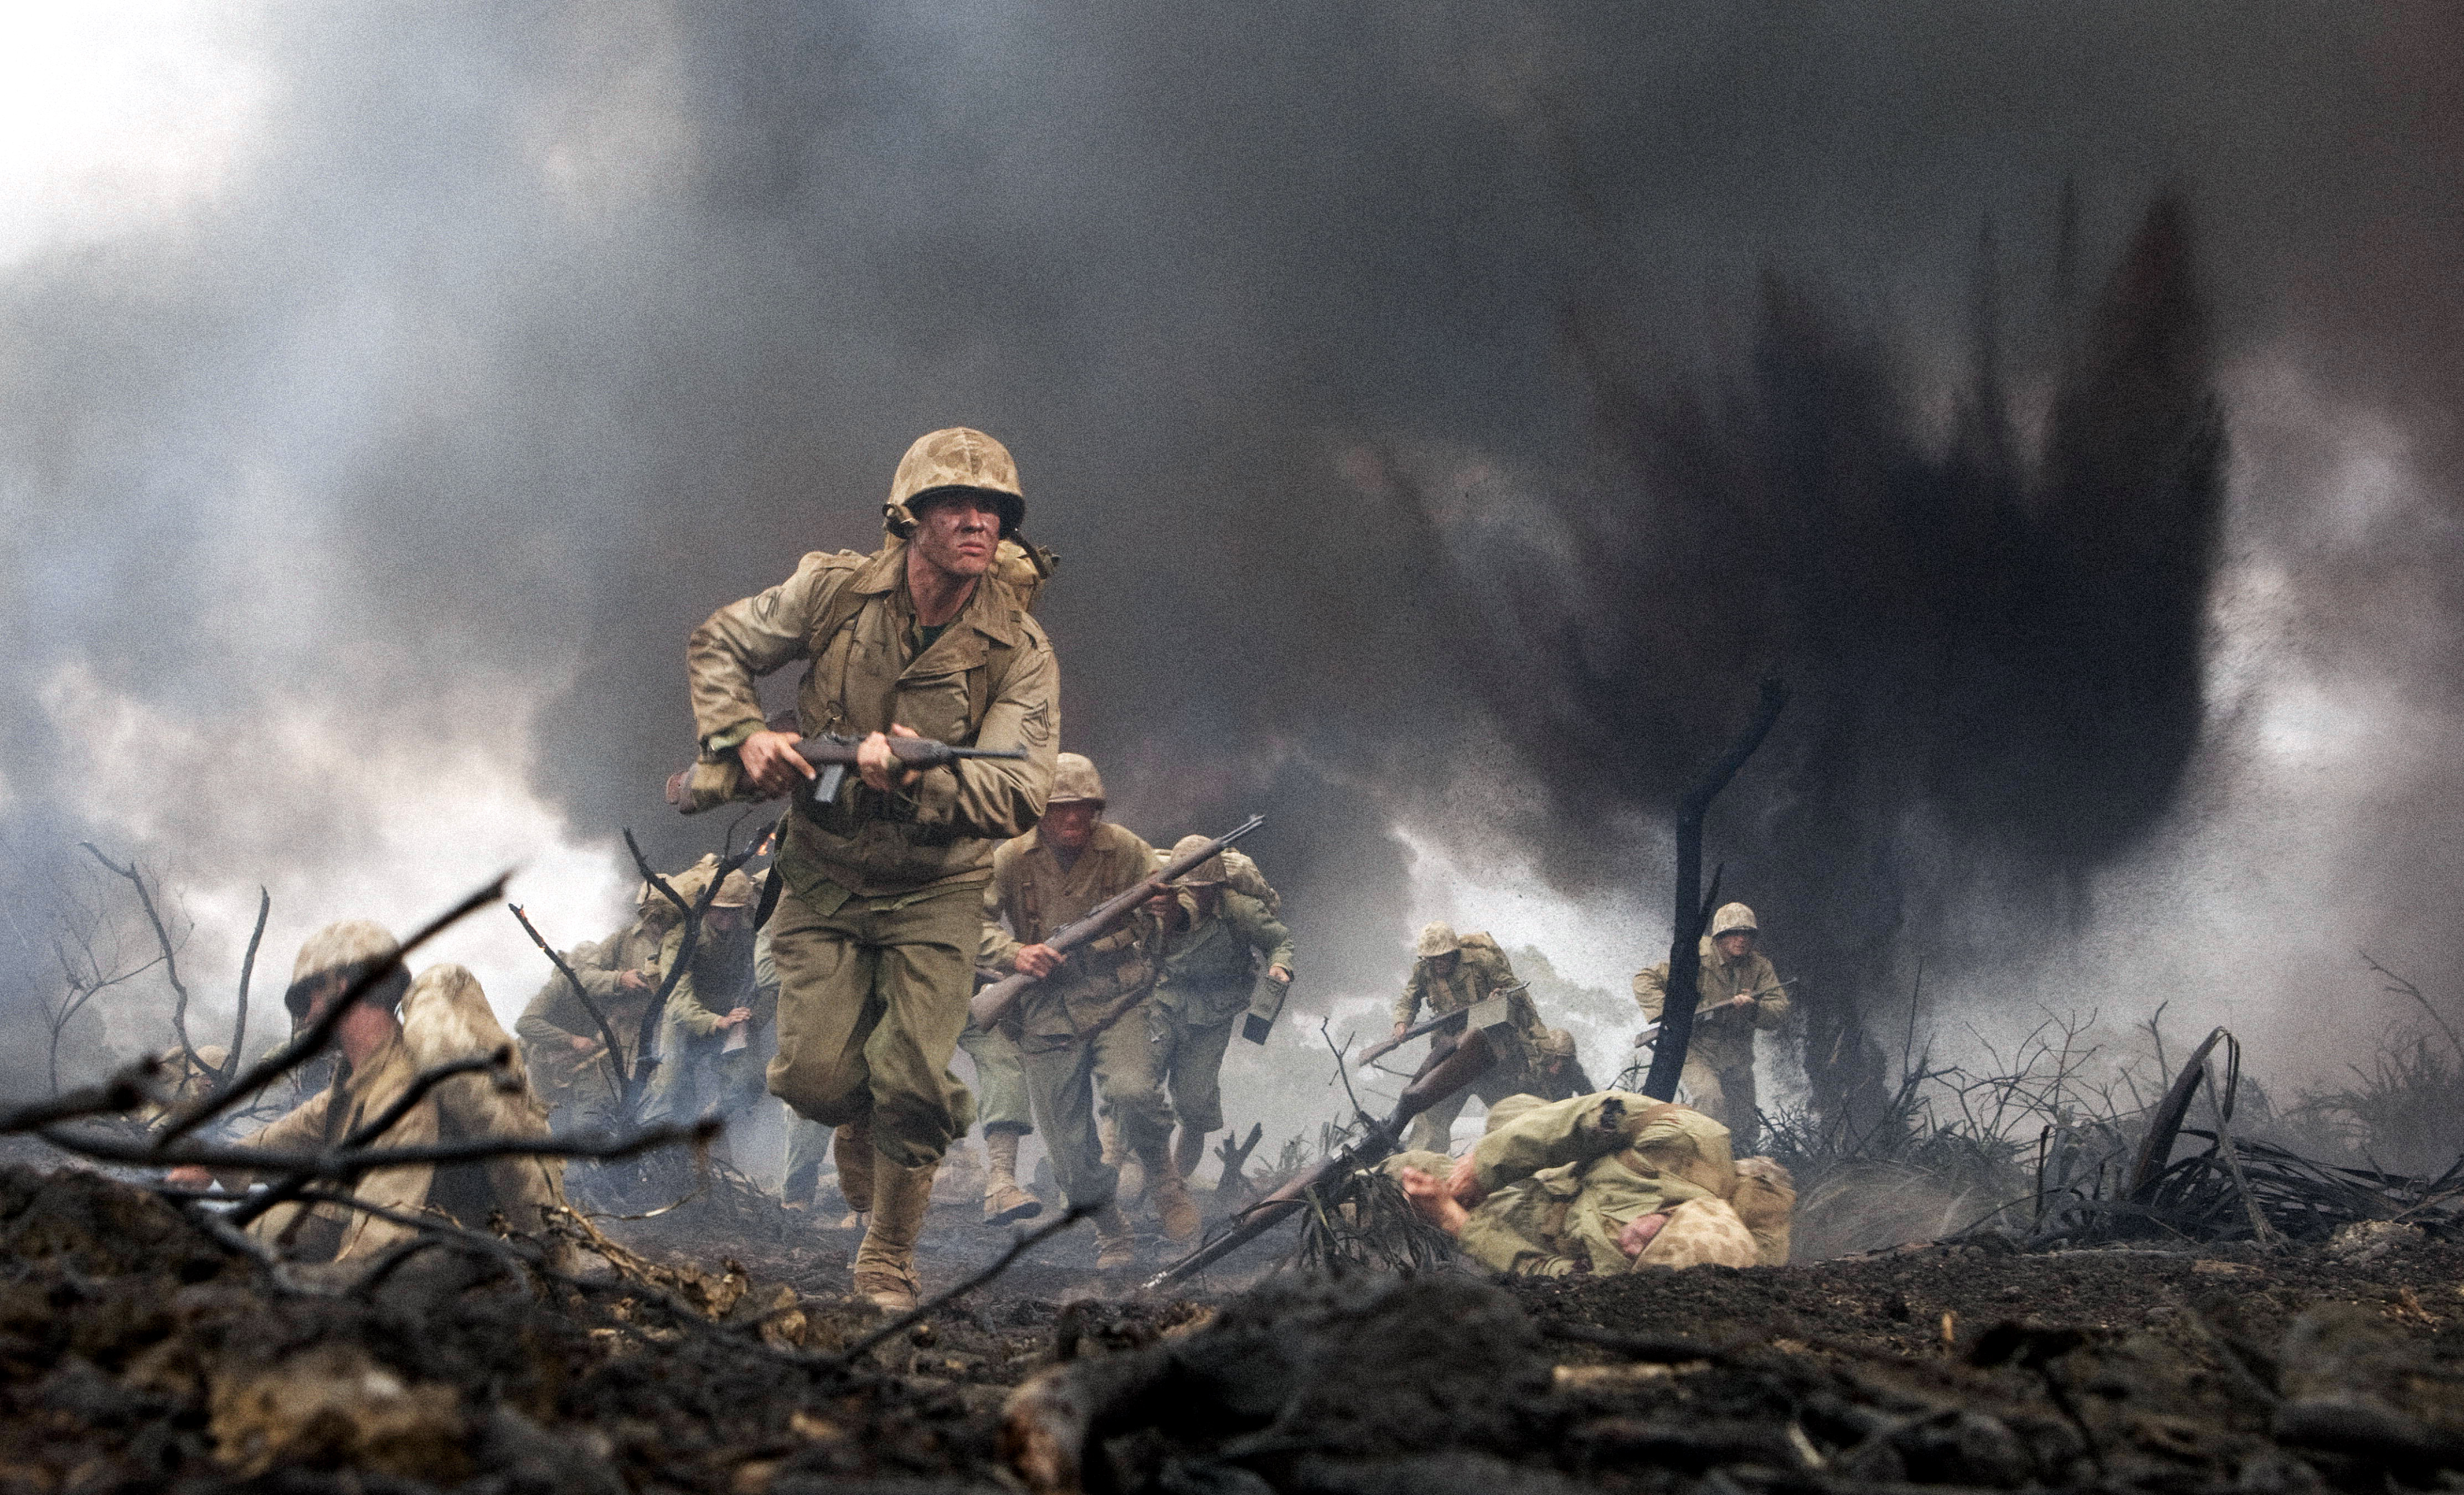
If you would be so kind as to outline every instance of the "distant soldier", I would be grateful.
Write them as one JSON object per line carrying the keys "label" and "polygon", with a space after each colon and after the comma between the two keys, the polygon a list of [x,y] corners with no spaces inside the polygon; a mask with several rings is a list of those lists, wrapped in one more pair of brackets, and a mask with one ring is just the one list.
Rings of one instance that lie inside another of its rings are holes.
{"label": "distant soldier", "polygon": [[[768,1066],[768,1088],[805,1116],[837,1129],[840,1191],[869,1220],[851,1272],[856,1291],[893,1312],[916,1306],[913,1251],[942,1155],[974,1123],[974,1099],[948,1067],[966,1019],[983,893],[997,843],[1033,828],[1044,810],[1059,732],[1058,671],[1049,642],[1026,610],[1033,592],[998,572],[1026,508],[1011,453],[983,432],[952,428],[920,437],[900,460],[884,511],[889,538],[874,555],[808,553],[784,583],[717,610],[690,636],[687,657],[701,756],[685,789],[689,805],[707,806],[754,789],[768,797],[801,790],[816,772],[795,750],[800,734],[769,730],[754,681],[796,660],[810,660],[796,705],[799,732],[861,737],[857,769],[826,805],[800,798],[775,864],[783,890],[768,933],[781,981],[777,1053]],[[993,749],[1024,748],[1025,760],[977,759],[918,771],[897,763],[885,734]]]}
{"label": "distant soldier", "polygon": [[1095,1127],[1093,1088],[1100,1087],[1120,1129],[1123,1148],[1145,1164],[1165,1233],[1177,1241],[1195,1238],[1200,1221],[1180,1179],[1168,1166],[1170,1113],[1158,1085],[1146,1005],[1155,980],[1153,915],[1142,912],[1114,931],[1067,953],[1054,952],[1044,939],[1154,873],[1154,849],[1125,827],[1101,820],[1106,796],[1094,765],[1081,754],[1060,754],[1045,817],[1035,831],[1001,846],[984,897],[980,965],[1036,978],[1010,1016],[1034,1113],[1062,1192],[1071,1205],[1097,1204],[1098,1269],[1129,1265],[1135,1258],[1134,1240],[1116,1203],[1117,1173],[1104,1158]]}
{"label": "distant soldier", "polygon": [[1502,1101],[1491,1109],[1487,1132],[1470,1154],[1459,1160],[1425,1152],[1397,1154],[1384,1165],[1426,1219],[1458,1238],[1465,1252],[1496,1272],[1536,1276],[1617,1274],[1650,1266],[1784,1264],[1794,1192],[1787,1171],[1769,1158],[1732,1159],[1727,1131],[1695,1110],[1611,1090],[1550,1104],[1526,1094]]}
{"label": "distant soldier", "polygon": [[[553,1110],[590,1105],[612,1106],[617,1097],[615,1076],[607,1071],[605,1035],[562,972],[553,972],[514,1025],[536,1089]],[[635,919],[624,929],[597,942],[577,946],[563,954],[589,998],[613,1031],[620,1047],[616,1063],[629,1067],[647,1003],[658,984],[653,970],[662,939],[680,922],[680,913],[647,881],[637,892]]]}
{"label": "distant soldier", "polygon": [[[1178,894],[1165,907],[1154,1024],[1158,1049],[1158,1065],[1179,1127],[1170,1167],[1184,1181],[1204,1158],[1206,1134],[1223,1126],[1219,1074],[1235,1024],[1250,1005],[1260,960],[1266,980],[1285,986],[1293,979],[1294,952],[1290,934],[1263,900],[1227,886],[1231,875],[1225,853],[1218,852],[1177,881]],[[1210,842],[1204,835],[1190,835],[1175,844],[1173,858],[1191,854]]]}
{"label": "distant soldier", "polygon": [[[1777,1029],[1791,1007],[1771,961],[1755,951],[1757,933],[1754,912],[1743,903],[1729,903],[1717,910],[1702,945],[1697,1007],[1681,1080],[1689,1103],[1727,1127],[1741,1149],[1752,1149],[1756,1124],[1753,1032]],[[1670,966],[1664,961],[1635,976],[1633,991],[1647,1021],[1661,1019]]]}
{"label": "distant soldier", "polygon": [[1564,1028],[1549,1028],[1540,1045],[1540,1062],[1535,1075],[1536,1092],[1546,1101],[1556,1101],[1593,1093],[1598,1089],[1580,1064],[1576,1044],[1572,1034]]}
{"label": "distant soldier", "polygon": [[[334,1029],[342,1061],[329,1086],[241,1144],[274,1153],[316,1153],[338,1145],[402,1098],[420,1072],[511,1044],[474,978],[459,964],[430,966],[414,980],[399,969],[360,999]],[[367,1174],[352,1186],[352,1198],[407,1216],[432,1214],[478,1230],[498,1214],[517,1231],[539,1231],[548,1210],[563,1205],[561,1161],[519,1154],[471,1164],[404,1166]],[[533,1094],[517,1056],[509,1091],[486,1074],[462,1074],[434,1087],[372,1145],[403,1149],[486,1138],[541,1139],[548,1136],[545,1109]],[[390,934],[374,923],[355,919],[326,926],[301,946],[285,1000],[296,1030],[319,1020],[357,978],[400,948]],[[361,1260],[416,1234],[416,1228],[337,1204],[277,1206],[252,1223],[252,1232],[301,1260]],[[217,1175],[199,1165],[172,1169],[167,1180],[182,1187],[205,1188]],[[233,1187],[246,1182],[247,1170],[231,1169],[220,1175]]]}
{"label": "distant soldier", "polygon": [[206,1044],[194,1049],[194,1061],[182,1045],[172,1045],[160,1054],[162,1099],[140,1109],[135,1117],[150,1130],[166,1124],[183,1107],[210,1093],[227,1063],[229,1051],[225,1045]]}
{"label": "distant soldier", "polygon": [[[1545,1030],[1529,994],[1520,989],[1506,955],[1489,934],[1476,932],[1459,936],[1449,924],[1438,920],[1423,927],[1416,945],[1416,960],[1402,994],[1393,1008],[1394,1033],[1399,1035],[1412,1026],[1424,1005],[1432,1018],[1469,1008],[1498,993],[1510,990],[1507,1003],[1520,1041],[1499,1054],[1490,1068],[1471,1084],[1421,1113],[1412,1126],[1412,1146],[1438,1153],[1449,1152],[1453,1123],[1475,1095],[1487,1106],[1530,1088]],[[1449,1051],[1459,1041],[1459,1035],[1433,1035],[1432,1053]]]}
{"label": "distant soldier", "polygon": [[[652,1070],[642,1118],[648,1124],[678,1124],[741,1110],[753,1097],[746,1093],[752,1074],[750,1040],[758,1021],[752,920],[759,890],[744,871],[729,871],[703,914],[691,961],[670,991],[661,1012],[656,1049],[660,1061]],[[717,868],[711,857],[670,883],[687,903],[698,903]],[[656,982],[664,982],[681,955],[684,930],[680,921],[663,939],[654,967]]]}

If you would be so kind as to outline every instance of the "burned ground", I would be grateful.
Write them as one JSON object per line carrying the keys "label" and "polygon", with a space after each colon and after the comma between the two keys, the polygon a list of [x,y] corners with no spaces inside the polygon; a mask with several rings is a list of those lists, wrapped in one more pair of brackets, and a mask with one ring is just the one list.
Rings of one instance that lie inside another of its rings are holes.
{"label": "burned ground", "polygon": [[[152,1194],[86,1172],[0,1169],[0,1491],[172,1488],[782,1491],[1016,1485],[1156,1490],[2077,1488],[2290,1490],[2440,1485],[2464,1467],[2464,1248],[2399,1230],[2323,1248],[2015,1254],[1970,1243],[1791,1267],[1501,1286],[1465,1272],[1309,1281],[1252,1264],[1184,1297],[1153,1300],[1079,1269],[1091,1243],[1064,1234],[992,1286],[849,1364],[840,1352],[878,1320],[842,1301],[847,1237],[781,1212],[778,1228],[710,1240],[691,1209],[620,1228],[632,1248],[731,1285],[715,1322],[637,1284],[544,1282],[481,1251],[425,1250],[374,1285],[349,1278],[279,1286]],[[926,1285],[943,1286],[993,1254],[1000,1237],[937,1211]]]}

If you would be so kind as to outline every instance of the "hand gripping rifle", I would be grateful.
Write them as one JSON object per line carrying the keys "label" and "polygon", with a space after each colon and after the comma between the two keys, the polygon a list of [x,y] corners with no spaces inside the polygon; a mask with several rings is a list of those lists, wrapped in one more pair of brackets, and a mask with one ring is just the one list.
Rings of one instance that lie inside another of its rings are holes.
{"label": "hand gripping rifle", "polygon": [[1369,1127],[1365,1135],[1336,1155],[1287,1183],[1243,1212],[1230,1231],[1165,1268],[1144,1285],[1149,1291],[1169,1286],[1197,1273],[1305,1208],[1310,1194],[1361,1169],[1374,1166],[1402,1148],[1402,1131],[1414,1118],[1476,1080],[1495,1063],[1487,1030],[1474,1029],[1452,1051],[1425,1067],[1404,1091],[1394,1112],[1382,1122],[1362,1114]]}
{"label": "hand gripping rifle", "polygon": [[1475,1025],[1491,1029],[1502,1023],[1510,1025],[1510,1014],[1502,999],[1528,988],[1528,981],[1518,981],[1494,989],[1488,996],[1473,1005],[1428,1019],[1408,1028],[1402,1033],[1380,1041],[1363,1049],[1358,1057],[1358,1064],[1367,1065],[1417,1038],[1435,1032],[1454,1032],[1463,1029],[1475,1014],[1483,1020]]}
{"label": "hand gripping rifle", "polygon": [[[1697,1018],[1705,1018],[1721,1012],[1744,1007],[1763,995],[1783,990],[1796,983],[1797,978],[1792,978],[1749,992],[1743,993],[1708,1007],[1697,1009]],[[1633,1046],[1638,1049],[1654,1045],[1664,1027],[1664,1022],[1656,1021],[1648,1024],[1635,1035]]]}
{"label": "hand gripping rifle", "polygon": [[[855,766],[864,737],[824,734],[801,738],[794,745],[796,752],[819,772],[794,794],[799,808],[812,810],[835,802],[847,773]],[[990,749],[952,745],[935,739],[889,736],[884,738],[893,758],[904,768],[923,770],[969,759],[1024,759],[1029,756],[1024,748]],[[665,793],[669,803],[692,812],[688,787],[693,770],[688,768],[670,777]]]}
{"label": "hand gripping rifle", "polygon": [[[1105,934],[1130,916],[1145,901],[1263,824],[1263,816],[1253,816],[1233,830],[1182,856],[1172,859],[1146,879],[1094,908],[1079,919],[1045,937],[1041,943],[1061,954]],[[981,989],[972,1000],[969,1010],[976,1026],[990,1029],[1039,978],[1016,972]]]}

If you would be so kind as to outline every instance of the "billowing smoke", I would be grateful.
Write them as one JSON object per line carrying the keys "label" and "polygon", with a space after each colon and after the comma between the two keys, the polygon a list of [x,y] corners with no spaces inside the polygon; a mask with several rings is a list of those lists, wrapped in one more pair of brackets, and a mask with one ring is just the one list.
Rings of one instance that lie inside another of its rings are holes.
{"label": "billowing smoke", "polygon": [[[275,890],[274,965],[323,919],[364,912],[406,926],[510,863],[552,934],[586,938],[618,911],[627,824],[673,862],[721,832],[668,815],[656,786],[690,748],[679,641],[712,606],[777,581],[808,547],[869,547],[895,455],[922,429],[965,421],[1011,442],[1029,486],[1031,533],[1066,558],[1044,611],[1065,655],[1065,734],[1105,762],[1119,815],[1154,841],[1268,810],[1259,847],[1307,940],[1305,1001],[1390,982],[1415,909],[1397,825],[1476,866],[1582,889],[1663,883],[1653,809],[1774,668],[1805,693],[1713,832],[1788,963],[1848,967],[1827,989],[1891,991],[1914,973],[1890,921],[1937,918],[1925,889],[1989,882],[1992,917],[2136,938],[2101,888],[2164,886],[2195,943],[2162,979],[2248,999],[2320,988],[2352,945],[2424,928],[2464,868],[2399,804],[2453,780],[2440,755],[2343,750],[2321,779],[2317,745],[2451,731],[2454,601],[2439,406],[2455,365],[2451,18],[2284,2],[2227,29],[2189,10],[1567,6],[1037,9],[876,5],[100,12],[7,47],[11,149],[100,143],[77,169],[0,165],[16,213],[0,244],[1,809],[12,846],[143,853],[190,892],[197,967],[226,991],[260,881]],[[510,1005],[545,973],[505,919],[451,946]],[[2221,536],[2198,454],[2211,371],[2236,458]],[[1652,958],[1665,929],[1606,930],[1593,970]],[[1979,317],[1977,225],[2001,231],[1999,313]],[[2137,222],[2169,182],[2196,231]],[[2204,820],[2159,814],[2188,781]],[[1419,525],[1388,478],[1440,506]],[[2149,499],[2158,448],[2184,459]]]}

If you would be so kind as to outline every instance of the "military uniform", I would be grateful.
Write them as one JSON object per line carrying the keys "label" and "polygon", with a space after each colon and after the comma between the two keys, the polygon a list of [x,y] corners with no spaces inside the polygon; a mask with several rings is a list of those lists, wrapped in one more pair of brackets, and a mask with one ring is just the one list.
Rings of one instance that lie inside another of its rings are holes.
{"label": "military uniform", "polygon": [[1154,1016],[1160,1072],[1167,1083],[1171,1108],[1187,1138],[1223,1128],[1219,1075],[1234,1026],[1249,1006],[1254,984],[1253,955],[1266,966],[1294,970],[1293,943],[1287,930],[1261,901],[1221,886],[1211,913],[1200,914],[1194,891],[1179,892],[1180,920],[1163,935]]}
{"label": "military uniform", "polygon": [[[1126,1148],[1153,1167],[1168,1143],[1170,1114],[1159,1088],[1145,1000],[1154,981],[1154,921],[1142,913],[1100,938],[1079,946],[1051,976],[1029,986],[1008,1018],[1034,1113],[1065,1198],[1075,1204],[1110,1198],[1118,1183],[1096,1136],[1090,1077],[1116,1117]],[[1015,956],[1153,874],[1154,848],[1121,825],[1099,821],[1089,843],[1066,868],[1037,831],[1004,844],[995,855],[993,879],[983,892],[980,963],[1004,974],[1016,971]]]}
{"label": "military uniform", "polygon": [[[1757,951],[1732,962],[1717,950],[1717,934],[1750,928],[1751,912],[1741,905],[1726,905],[1714,918],[1714,934],[1702,939],[1697,1011],[1681,1077],[1689,1103],[1725,1125],[1749,1147],[1756,1126],[1756,1093],[1753,1069],[1753,1032],[1775,1029],[1785,1021],[1790,1005],[1771,961]],[[1665,1004],[1669,963],[1664,961],[1635,976],[1632,987],[1646,1020],[1660,1021]],[[1749,1006],[1712,1013],[1709,1008],[1744,994],[1754,994]],[[1722,919],[1732,919],[1741,912],[1749,923],[1722,928]]]}
{"label": "military uniform", "polygon": [[[515,1024],[535,1087],[552,1109],[615,1102],[618,1083],[605,1063],[605,1036],[565,976],[558,971],[542,985]],[[621,1063],[629,1068],[638,1041],[641,1020],[658,978],[650,974],[670,920],[645,905],[644,912],[626,928],[599,941],[575,947],[564,956],[590,999],[617,1036]],[[622,972],[646,973],[649,984],[639,991],[627,991],[618,982]],[[569,1041],[578,1036],[600,1046],[577,1052]]]}
{"label": "military uniform", "polygon": [[905,1294],[878,1284],[911,1276],[913,1242],[938,1159],[974,1121],[972,1097],[947,1067],[965,1019],[994,846],[1037,824],[1051,779],[1059,728],[1058,671],[1050,646],[1016,589],[993,573],[978,579],[954,621],[933,630],[920,624],[908,585],[908,540],[918,523],[911,507],[950,490],[1000,500],[1005,540],[1023,512],[1015,466],[998,441],[957,428],[920,438],[901,460],[886,508],[893,538],[873,555],[809,553],[785,583],[716,611],[691,635],[687,655],[701,756],[687,789],[689,803],[703,806],[739,792],[743,772],[734,750],[765,726],[754,679],[797,660],[810,661],[795,707],[800,733],[863,736],[897,725],[953,744],[1027,751],[1025,760],[976,759],[926,770],[912,786],[875,792],[850,772],[831,804],[791,814],[775,868],[783,890],[767,930],[781,980],[777,1053],[768,1066],[768,1088],[804,1115],[829,1126],[861,1128],[877,1158],[874,1220],[858,1261],[859,1286],[889,1302]]}
{"label": "military uniform", "polygon": [[1540,1057],[1534,1067],[1532,1092],[1545,1101],[1556,1101],[1593,1093],[1599,1088],[1591,1079],[1579,1062],[1578,1050],[1571,1033],[1561,1027],[1547,1030]]}
{"label": "military uniform", "polygon": [[[648,1125],[682,1124],[715,1114],[730,1114],[749,1100],[751,1030],[767,1028],[776,1011],[764,1012],[756,989],[752,955],[754,936],[749,929],[722,934],[705,926],[687,970],[678,978],[662,1010],[656,1044],[659,1062],[650,1074],[641,1119]],[[669,933],[657,956],[658,979],[663,981],[681,955],[682,927]],[[720,1022],[739,1005],[754,1010],[756,1016],[741,1029],[721,1028]],[[746,1041],[728,1052],[733,1038],[740,1031]]]}
{"label": "military uniform", "polygon": [[[1474,1179],[1485,1197],[1461,1227],[1463,1251],[1497,1272],[1540,1276],[1616,1274],[1649,1266],[1778,1264],[1786,1256],[1785,1215],[1794,1199],[1784,1171],[1766,1160],[1749,1176],[1731,1156],[1727,1131],[1695,1110],[1612,1090],[1551,1104],[1523,1096],[1492,1112],[1501,1118],[1471,1153]],[[1775,1260],[1733,1202],[1743,1193],[1761,1213],[1776,1207],[1782,1219]],[[1411,1165],[1441,1176],[1450,1160],[1428,1154],[1405,1154],[1388,1162],[1390,1173]]]}
{"label": "military uniform", "polygon": [[[1418,1021],[1424,1006],[1431,1018],[1467,1009],[1516,981],[1510,964],[1492,937],[1480,932],[1458,937],[1441,922],[1423,929],[1417,960],[1392,1014],[1396,1023],[1407,1026]],[[1452,1126],[1472,1097],[1489,1105],[1530,1088],[1529,1077],[1547,1032],[1528,993],[1517,989],[1507,997],[1507,1008],[1521,1041],[1496,1055],[1496,1064],[1471,1084],[1417,1117],[1410,1132],[1413,1147],[1441,1153],[1449,1150]],[[1458,1039],[1436,1034],[1433,1053],[1451,1048]],[[1440,969],[1447,954],[1457,956],[1451,970]]]}
{"label": "military uniform", "polygon": [[[460,965],[445,964],[424,970],[402,996],[394,1034],[361,1065],[341,1062],[330,1084],[285,1115],[243,1140],[241,1145],[278,1154],[329,1150],[394,1105],[425,1069],[511,1044],[474,978]],[[485,1228],[497,1214],[515,1230],[538,1232],[549,1211],[562,1206],[561,1161],[532,1155],[441,1167],[423,1163],[368,1173],[349,1186],[354,1198],[405,1215],[434,1214],[473,1228]],[[373,1144],[383,1148],[412,1148],[491,1137],[545,1138],[546,1109],[532,1091],[517,1059],[510,1090],[489,1074],[462,1074],[434,1087]],[[284,1204],[252,1221],[251,1233],[304,1260],[361,1260],[415,1235],[416,1228],[341,1206]],[[322,930],[303,946],[295,968],[293,990],[396,949],[390,934],[367,921],[347,921]],[[239,1182],[246,1170],[225,1170],[226,1181]]]}

